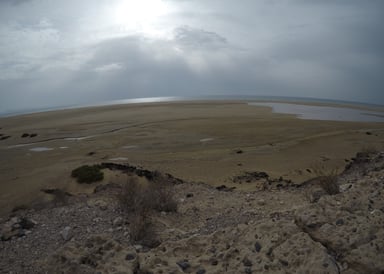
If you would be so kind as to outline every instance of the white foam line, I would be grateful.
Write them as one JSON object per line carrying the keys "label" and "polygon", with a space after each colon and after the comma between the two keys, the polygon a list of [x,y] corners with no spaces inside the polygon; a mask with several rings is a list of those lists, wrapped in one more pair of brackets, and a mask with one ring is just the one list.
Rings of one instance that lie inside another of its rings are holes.
{"label": "white foam line", "polygon": [[87,139],[94,137],[96,136],[94,135],[90,136],[80,137],[72,137],[66,138],[63,140],[70,141],[79,141]]}
{"label": "white foam line", "polygon": [[54,150],[54,148],[44,147],[36,147],[29,149],[30,151],[37,152],[41,152]]}

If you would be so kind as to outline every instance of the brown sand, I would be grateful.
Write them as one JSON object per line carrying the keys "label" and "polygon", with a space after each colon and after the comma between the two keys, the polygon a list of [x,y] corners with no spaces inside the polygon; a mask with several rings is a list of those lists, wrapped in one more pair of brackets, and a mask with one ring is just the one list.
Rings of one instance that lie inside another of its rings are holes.
{"label": "brown sand", "polygon": [[[157,169],[188,181],[202,181],[215,185],[225,184],[231,186],[231,178],[246,171],[264,171],[276,178],[283,177],[299,183],[315,176],[311,171],[321,166],[330,169],[344,167],[347,160],[354,156],[356,152],[373,148],[384,149],[384,123],[367,123],[300,120],[291,115],[273,114],[269,108],[249,106],[243,102],[182,102],[176,103],[124,105],[55,111],[10,117],[0,119],[0,133],[12,137],[0,142],[0,202],[0,215],[7,213],[15,206],[41,199],[43,195],[39,190],[43,188],[62,188],[72,191],[82,191],[70,177],[71,170],[81,165],[104,162],[116,162],[129,163],[153,170]],[[35,147],[48,147],[54,150],[39,152],[35,152],[28,150]],[[23,133],[37,133],[36,137],[21,138]],[[66,138],[89,137],[81,140],[66,140]],[[253,186],[244,184],[240,186],[246,190]],[[19,144],[28,144],[24,146],[8,148]]]}

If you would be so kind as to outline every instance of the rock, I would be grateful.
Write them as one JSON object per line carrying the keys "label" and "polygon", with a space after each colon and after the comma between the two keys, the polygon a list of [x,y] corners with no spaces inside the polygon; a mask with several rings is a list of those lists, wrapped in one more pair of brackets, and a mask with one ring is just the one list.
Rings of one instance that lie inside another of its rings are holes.
{"label": "rock", "polygon": [[21,218],[19,223],[21,227],[21,228],[29,230],[33,228],[33,227],[38,223],[32,220],[28,220],[30,219],[24,217],[22,218]]}
{"label": "rock", "polygon": [[261,244],[258,242],[255,243],[255,248],[256,252],[260,252],[261,248],[262,248]]}
{"label": "rock", "polygon": [[1,232],[1,240],[4,241],[8,241],[12,239],[12,238],[17,236],[19,235],[19,231],[17,230],[13,230],[9,229],[11,230],[5,230]]}
{"label": "rock", "polygon": [[60,234],[64,241],[69,241],[73,236],[72,232],[71,227],[67,226],[60,232]]}
{"label": "rock", "polygon": [[316,189],[310,192],[308,196],[310,203],[314,203],[318,202],[318,201],[322,196],[326,195],[326,192],[323,190],[319,188]]}
{"label": "rock", "polygon": [[135,245],[133,246],[134,248],[137,252],[141,252],[143,250],[143,246],[141,245]]}
{"label": "rock", "polygon": [[218,189],[216,190],[228,192],[232,191],[237,187],[227,187],[226,185],[222,185],[215,188]]}
{"label": "rock", "polygon": [[176,264],[184,271],[188,269],[189,267],[190,269],[190,265],[188,261],[189,260],[180,260],[182,261],[178,261]]}
{"label": "rock", "polygon": [[[321,244],[312,240],[307,233],[300,232],[294,234],[287,240],[273,250],[274,257],[278,260],[280,265],[284,268],[285,272],[292,272],[288,270],[294,270],[294,273],[304,273],[306,272],[311,273],[315,268],[317,273],[340,273],[336,265],[334,264],[325,247]],[[327,267],[324,267],[324,262],[327,262]]]}
{"label": "rock", "polygon": [[136,255],[131,253],[130,253],[126,255],[125,260],[130,261],[135,259],[136,257]]}
{"label": "rock", "polygon": [[82,273],[86,274],[97,273],[122,273],[131,274],[138,273],[139,264],[137,255],[133,248],[122,245],[106,236],[102,235],[95,235],[83,241],[79,242],[71,241],[67,243],[60,249],[48,258],[46,263],[44,265],[44,271],[40,269],[39,273]]}
{"label": "rock", "polygon": [[10,240],[14,237],[22,237],[26,235],[26,231],[29,231],[28,234],[30,233],[29,229],[33,228],[37,223],[28,219],[24,217],[20,218],[18,217],[13,217],[6,223],[5,223],[1,229],[0,233],[1,237],[1,240],[6,241]]}
{"label": "rock", "polygon": [[97,207],[104,211],[105,210],[108,208],[108,203],[102,199],[91,199],[87,201],[87,205],[91,207]]}
{"label": "rock", "polygon": [[244,258],[243,261],[242,260],[244,266],[247,267],[251,267],[253,265],[251,261],[247,258]]}
{"label": "rock", "polygon": [[7,222],[10,226],[14,226],[16,224],[20,223],[21,219],[18,217],[13,217]]}
{"label": "rock", "polygon": [[252,272],[252,269],[249,267],[245,267],[244,272],[244,273],[249,274],[253,273]]}
{"label": "rock", "polygon": [[213,258],[211,259],[210,260],[210,264],[214,266],[218,265],[218,260],[214,258]]}
{"label": "rock", "polygon": [[264,206],[265,204],[265,200],[263,199],[259,199],[257,203],[258,203],[259,206]]}
{"label": "rock", "polygon": [[98,223],[98,222],[102,221],[102,218],[98,217],[97,217],[92,220],[94,223]]}
{"label": "rock", "polygon": [[120,217],[116,217],[113,221],[113,226],[122,226],[123,224],[123,218],[119,216]]}
{"label": "rock", "polygon": [[344,220],[343,219],[339,219],[336,221],[336,225],[340,226],[344,224]]}
{"label": "rock", "polygon": [[200,269],[196,271],[196,274],[205,274],[206,272],[206,270],[204,269]]}

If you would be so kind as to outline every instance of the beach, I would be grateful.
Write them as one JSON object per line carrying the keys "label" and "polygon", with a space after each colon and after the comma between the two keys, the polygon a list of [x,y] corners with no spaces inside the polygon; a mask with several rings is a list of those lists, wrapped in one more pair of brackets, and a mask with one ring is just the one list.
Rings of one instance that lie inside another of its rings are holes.
{"label": "beach", "polygon": [[[40,189],[59,188],[72,193],[91,192],[93,187],[78,185],[70,175],[72,170],[84,164],[98,164],[104,162],[126,163],[152,170],[158,170],[190,182],[203,182],[213,186],[225,185],[241,191],[255,190],[252,184],[235,184],[232,178],[247,172],[265,172],[272,178],[282,178],[299,184],[314,177],[316,169],[341,170],[358,151],[384,148],[384,130],[383,123],[309,120],[298,119],[295,115],[273,113],[269,106],[253,106],[244,101],[191,101],[189,102],[171,102],[116,105],[52,111],[0,118],[0,134],[10,137],[0,141],[1,214],[9,213],[14,207],[32,203],[48,198]],[[125,180],[124,178],[116,178],[106,173],[106,181]]]}
{"label": "beach", "polygon": [[[305,112],[279,113],[269,105],[252,105],[245,101],[189,101],[117,105],[61,110],[1,118],[0,167],[1,180],[0,253],[0,272],[7,273],[218,273],[383,273],[384,264],[381,258],[384,240],[383,230],[384,128],[381,122],[354,122],[307,119]],[[100,178],[88,181],[73,170],[84,169],[85,164],[102,173]],[[355,108],[357,112],[369,113],[378,109]],[[332,106],[350,112],[350,106]],[[314,109],[305,104],[312,116]]]}

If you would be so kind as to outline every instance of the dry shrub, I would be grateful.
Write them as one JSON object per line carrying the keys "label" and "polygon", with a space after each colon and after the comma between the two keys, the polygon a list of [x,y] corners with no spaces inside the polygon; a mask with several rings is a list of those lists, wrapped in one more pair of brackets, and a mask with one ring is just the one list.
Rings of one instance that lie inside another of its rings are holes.
{"label": "dry shrub", "polygon": [[326,193],[330,195],[334,195],[340,193],[340,189],[337,180],[337,176],[331,175],[327,175],[325,176],[319,177],[320,183],[320,185]]}
{"label": "dry shrub", "polygon": [[134,178],[130,177],[127,182],[123,187],[121,194],[119,196],[119,200],[121,205],[123,209],[129,212],[148,211],[154,210],[158,211],[175,212],[177,211],[177,202],[174,196],[174,192],[172,184],[159,180],[155,182],[149,182],[147,185],[141,184]]}
{"label": "dry shrub", "polygon": [[165,181],[158,181],[154,183],[152,183],[149,187],[149,196],[151,196],[152,206],[153,210],[169,212],[176,212],[177,210],[177,202],[174,196],[174,192],[173,185],[170,184]]}
{"label": "dry shrub", "polygon": [[119,201],[121,206],[123,210],[130,212],[136,212],[141,210],[142,208],[143,193],[144,193],[142,185],[136,180],[130,177],[127,181],[125,185],[124,184],[121,192],[118,196]]}
{"label": "dry shrub", "polygon": [[158,235],[155,230],[153,224],[150,219],[148,215],[144,214],[133,214],[130,219],[130,236],[132,241],[135,242],[140,243],[148,247],[155,247],[159,245],[160,243],[158,239]]}
{"label": "dry shrub", "polygon": [[323,167],[316,167],[312,169],[317,176],[316,181],[318,182],[320,186],[326,193],[330,195],[334,195],[340,193],[340,188],[338,182],[338,171],[337,169],[327,170]]}
{"label": "dry shrub", "polygon": [[130,224],[130,234],[131,238],[134,242],[138,242],[149,247],[153,247],[158,245],[157,236],[150,218],[151,211],[162,211],[173,212],[177,211],[177,203],[174,197],[173,186],[165,181],[156,180],[156,182],[148,182],[148,184],[142,184],[136,179],[132,177],[129,177],[121,192],[118,197],[121,207],[127,214]]}

